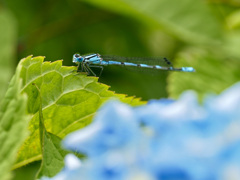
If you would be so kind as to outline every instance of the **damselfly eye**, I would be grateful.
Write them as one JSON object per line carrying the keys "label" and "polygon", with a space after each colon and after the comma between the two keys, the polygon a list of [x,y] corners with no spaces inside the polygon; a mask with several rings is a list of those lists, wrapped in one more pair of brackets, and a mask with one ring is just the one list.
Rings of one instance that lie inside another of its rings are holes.
{"label": "damselfly eye", "polygon": [[82,62],[83,59],[81,55],[80,57],[80,54],[74,54],[73,57],[73,62],[76,63]]}
{"label": "damselfly eye", "polygon": [[73,55],[77,58],[81,56],[78,54]]}

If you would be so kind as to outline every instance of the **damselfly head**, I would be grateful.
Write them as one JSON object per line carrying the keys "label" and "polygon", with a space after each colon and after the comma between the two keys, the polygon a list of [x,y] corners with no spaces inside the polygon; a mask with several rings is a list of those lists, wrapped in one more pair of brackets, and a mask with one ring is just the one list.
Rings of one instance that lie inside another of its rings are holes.
{"label": "damselfly head", "polygon": [[72,59],[73,63],[79,63],[83,61],[85,59],[81,56],[79,55],[81,54],[74,54],[73,57],[73,61]]}

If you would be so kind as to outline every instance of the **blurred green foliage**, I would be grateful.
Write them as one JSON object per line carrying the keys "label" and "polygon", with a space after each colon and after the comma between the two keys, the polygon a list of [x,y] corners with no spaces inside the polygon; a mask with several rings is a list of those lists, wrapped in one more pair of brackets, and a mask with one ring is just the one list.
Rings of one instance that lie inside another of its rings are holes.
{"label": "blurred green foliage", "polygon": [[0,107],[0,160],[1,158],[0,165],[0,180],[9,180],[12,174],[10,173],[13,165],[16,159],[17,154],[18,150],[24,141],[28,134],[27,129],[30,118],[26,111],[28,98],[26,94],[21,93],[22,84],[22,80],[20,78],[20,72],[21,66],[19,65],[14,76],[11,81],[5,96],[2,101]]}
{"label": "blurred green foliage", "polygon": [[110,85],[115,92],[141,97],[145,100],[153,98],[170,97],[177,98],[185,89],[193,89],[202,97],[208,92],[218,93],[240,79],[240,0],[234,0],[184,0],[180,1],[176,0],[113,0],[45,0],[41,1],[27,0],[23,1],[17,0],[13,1],[1,0],[0,6],[0,99],[11,75],[14,70],[14,59],[16,66],[18,60],[31,54],[35,56],[42,55],[46,56],[46,60],[64,59],[63,65],[72,65],[72,55],[77,52],[82,54],[94,52],[102,54],[109,54],[125,56],[167,56],[177,66],[192,66],[196,69],[197,73],[162,72],[151,74],[127,71],[123,68],[111,67],[106,67],[99,81]]}
{"label": "blurred green foliage", "polygon": [[13,73],[14,62],[13,61],[15,57],[16,53],[16,51],[17,33],[16,26],[14,17],[12,15],[8,10],[4,9],[0,9],[0,101],[5,93],[9,83],[11,77]]}

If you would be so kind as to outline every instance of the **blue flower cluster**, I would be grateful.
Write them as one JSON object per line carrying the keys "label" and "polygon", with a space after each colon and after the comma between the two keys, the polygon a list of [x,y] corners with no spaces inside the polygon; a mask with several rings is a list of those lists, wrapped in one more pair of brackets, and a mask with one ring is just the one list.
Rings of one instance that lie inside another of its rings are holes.
{"label": "blue flower cluster", "polygon": [[64,139],[63,144],[66,149],[79,152],[86,154],[88,158],[81,160],[71,154],[65,157],[65,168],[50,180],[126,180],[234,180],[240,180],[240,83],[233,86],[218,96],[214,95],[208,96],[201,105],[198,102],[196,94],[191,91],[184,92],[178,101],[165,99],[149,101],[148,105],[137,107],[131,107],[118,101],[110,101],[103,106],[97,114],[92,124],[85,128],[75,132],[69,135]]}

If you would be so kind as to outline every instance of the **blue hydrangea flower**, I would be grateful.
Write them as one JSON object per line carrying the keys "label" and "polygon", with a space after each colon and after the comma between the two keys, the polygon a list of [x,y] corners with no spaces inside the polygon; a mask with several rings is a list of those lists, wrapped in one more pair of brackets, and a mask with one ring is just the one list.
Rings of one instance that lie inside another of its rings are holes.
{"label": "blue hydrangea flower", "polygon": [[79,131],[73,133],[67,136],[63,142],[63,144],[66,148],[71,150],[76,151],[87,154],[89,156],[93,156],[98,155],[105,152],[110,149],[115,149],[124,148],[130,144],[137,142],[138,137],[141,132],[134,112],[131,107],[124,104],[113,101],[108,102],[110,103],[105,104],[103,108],[100,109],[94,120],[92,124],[85,128]]}
{"label": "blue hydrangea flower", "polygon": [[149,101],[147,105],[134,108],[117,101],[110,101],[103,106],[97,114],[92,124],[85,128],[69,135],[64,139],[63,144],[67,149],[85,153],[88,155],[88,158],[80,162],[71,156],[66,156],[65,168],[56,176],[51,180],[73,180],[77,179],[92,180],[132,180],[136,179],[141,180],[240,180],[240,83],[236,84],[219,95],[210,95],[204,100],[202,104],[198,103],[196,94],[191,91],[184,92],[178,100],[170,100],[166,99]]}

